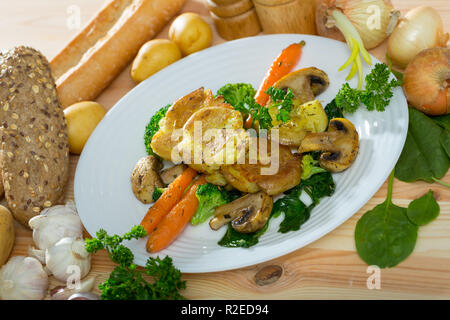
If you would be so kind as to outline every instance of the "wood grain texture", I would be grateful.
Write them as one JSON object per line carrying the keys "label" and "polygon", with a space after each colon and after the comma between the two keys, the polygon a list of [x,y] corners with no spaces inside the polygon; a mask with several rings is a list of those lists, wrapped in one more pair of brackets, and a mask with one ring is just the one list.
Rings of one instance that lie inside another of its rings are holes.
{"label": "wood grain texture", "polygon": [[[441,209],[440,216],[427,226],[420,228],[418,241],[415,249],[409,258],[394,268],[381,270],[381,289],[368,289],[366,283],[370,275],[367,271],[367,265],[356,255],[353,237],[356,223],[363,213],[385,200],[387,189],[386,182],[369,202],[353,216],[331,233],[303,248],[282,257],[260,264],[232,271],[201,274],[184,274],[184,278],[187,282],[187,288],[183,293],[187,298],[194,299],[450,299],[450,193],[448,189],[438,184],[428,184],[423,182],[405,183],[396,180],[394,185],[393,202],[406,207],[410,201],[432,189],[437,196]],[[82,29],[68,29],[68,22],[72,12],[78,10],[81,15],[81,27],[85,25],[94,13],[103,6],[104,0],[16,0],[12,2],[0,1],[0,49],[7,49],[15,45],[24,44],[32,46],[42,51],[48,58],[52,57]],[[135,85],[129,75],[129,66],[103,93],[97,101],[109,109]],[[422,5],[432,6],[440,12],[446,31],[450,31],[450,8],[448,0],[392,0],[394,6],[404,13],[410,8]],[[254,280],[255,272],[268,265],[280,265],[284,270],[279,280],[266,286],[257,286]],[[91,274],[97,276],[97,282],[103,281],[114,267],[104,251],[93,256]],[[30,231],[16,223],[16,242],[12,255],[26,255],[29,246],[33,245]],[[182,12],[196,12],[202,15],[209,24],[213,26],[208,10],[201,0],[187,0]],[[73,199],[73,181],[78,157],[70,156],[70,182],[66,194],[67,199]],[[370,52],[384,61],[386,45],[383,44]],[[213,45],[225,42],[214,30]],[[166,39],[169,25],[156,37]],[[450,184],[450,176],[448,172],[443,180]],[[56,282],[52,280],[51,287],[56,286]]]}

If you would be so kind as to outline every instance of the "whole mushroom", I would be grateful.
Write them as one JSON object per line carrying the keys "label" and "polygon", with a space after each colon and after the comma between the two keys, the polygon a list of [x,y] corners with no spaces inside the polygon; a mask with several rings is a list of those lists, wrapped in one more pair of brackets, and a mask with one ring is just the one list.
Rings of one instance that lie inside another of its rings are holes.
{"label": "whole mushroom", "polygon": [[354,126],[349,120],[342,118],[335,118],[330,120],[327,132],[313,133],[306,135],[301,144],[298,151],[301,153],[318,151],[322,151],[319,161],[320,166],[325,169],[332,172],[340,172],[350,167],[356,158],[359,150],[359,136]]}

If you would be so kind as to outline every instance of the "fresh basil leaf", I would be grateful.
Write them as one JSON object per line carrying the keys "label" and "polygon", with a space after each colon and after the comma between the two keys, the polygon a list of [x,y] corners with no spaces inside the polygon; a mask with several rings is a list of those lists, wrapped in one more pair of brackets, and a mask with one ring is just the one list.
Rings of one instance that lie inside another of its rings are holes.
{"label": "fresh basil leaf", "polygon": [[400,180],[407,182],[411,182],[419,180],[423,180],[432,183],[434,178],[441,179],[446,173],[450,165],[450,160],[440,141],[440,139],[443,129],[437,125],[428,117],[416,109],[409,108],[409,125],[408,132],[404,148],[396,165],[395,172],[395,177]]}
{"label": "fresh basil leaf", "polygon": [[437,218],[440,212],[440,208],[434,197],[433,191],[429,190],[425,195],[419,198],[412,201],[409,205],[407,209],[407,215],[410,220],[415,224],[419,226],[425,225]]}

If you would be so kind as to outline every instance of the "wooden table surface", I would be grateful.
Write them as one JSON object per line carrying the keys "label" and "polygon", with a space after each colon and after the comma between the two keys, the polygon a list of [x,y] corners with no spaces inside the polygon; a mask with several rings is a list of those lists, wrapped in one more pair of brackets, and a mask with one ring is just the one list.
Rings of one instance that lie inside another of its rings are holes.
{"label": "wooden table surface", "polygon": [[[441,208],[440,216],[427,226],[420,228],[416,247],[411,256],[394,268],[381,270],[381,289],[367,289],[367,279],[372,274],[367,272],[367,266],[356,253],[353,237],[356,223],[363,213],[385,200],[387,189],[387,182],[364,207],[339,227],[324,237],[303,248],[282,257],[260,264],[232,271],[200,274],[184,274],[184,278],[187,282],[187,288],[183,293],[188,299],[450,299],[450,190],[437,184],[428,184],[423,182],[405,183],[396,180],[394,184],[393,202],[406,207],[410,201],[432,189],[437,197]],[[15,0],[0,2],[0,49],[4,50],[16,45],[24,44],[40,49],[50,60],[79,30],[70,23],[73,12],[79,11],[81,15],[81,27],[85,26],[96,11],[103,6],[104,0]],[[128,67],[96,101],[109,109],[135,85],[130,78]],[[404,13],[411,8],[425,4],[434,7],[441,15],[446,31],[450,31],[450,0],[392,0],[395,7]],[[263,267],[270,265],[279,265],[284,269],[280,279],[271,285],[259,286],[254,283],[254,274]],[[91,274],[97,275],[97,282],[103,281],[114,267],[105,253],[101,252],[93,256]],[[26,255],[28,246],[32,245],[31,232],[16,223],[16,241],[12,255]],[[208,12],[202,0],[187,0],[182,11],[198,12],[212,25]],[[73,182],[78,156],[71,156],[71,178],[67,190],[67,199],[73,199]],[[370,53],[383,60],[386,46],[383,44]],[[225,42],[214,32],[213,44]],[[156,37],[166,39],[168,26]],[[446,183],[450,183],[450,173],[443,178]],[[53,279],[50,288],[58,285]]]}

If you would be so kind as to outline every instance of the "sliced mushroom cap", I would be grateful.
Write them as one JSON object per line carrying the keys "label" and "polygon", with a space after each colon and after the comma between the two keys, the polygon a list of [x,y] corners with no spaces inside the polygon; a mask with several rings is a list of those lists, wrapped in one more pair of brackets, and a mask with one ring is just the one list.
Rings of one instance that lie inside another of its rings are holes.
{"label": "sliced mushroom cap", "polygon": [[291,89],[294,95],[296,100],[301,104],[314,100],[315,96],[319,95],[321,93],[326,90],[329,85],[329,78],[325,72],[317,68],[313,67],[309,67],[292,72],[283,77],[274,84],[274,87],[285,89]]}
{"label": "sliced mushroom cap", "polygon": [[329,123],[327,132],[315,133],[308,134],[303,140],[299,148],[299,152],[302,153],[314,151],[322,151],[319,161],[320,166],[325,169],[332,172],[340,172],[348,168],[354,162],[359,150],[359,136],[354,126],[349,120],[342,118],[334,118]]}
{"label": "sliced mushroom cap", "polygon": [[253,194],[248,194],[227,204],[220,206],[215,209],[214,217],[210,221],[210,226],[213,230],[217,230],[231,221],[232,227],[237,231],[241,233],[251,233],[260,230],[266,223],[272,210],[273,205],[273,201],[272,197],[261,191]]}
{"label": "sliced mushroom cap", "polygon": [[165,185],[169,185],[172,182],[180,175],[184,172],[187,167],[185,164],[179,164],[165,169],[160,172],[160,177],[162,181]]}
{"label": "sliced mushroom cap", "polygon": [[145,204],[153,202],[153,198],[152,196],[153,192],[156,187],[164,187],[164,184],[161,179],[158,173],[162,168],[162,164],[156,157],[152,156],[147,156],[140,159],[137,163],[132,173],[131,179],[132,185],[132,190],[138,200]]}

